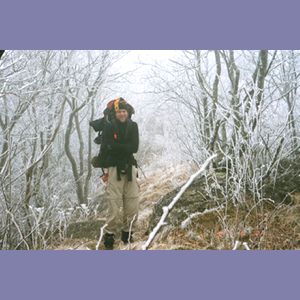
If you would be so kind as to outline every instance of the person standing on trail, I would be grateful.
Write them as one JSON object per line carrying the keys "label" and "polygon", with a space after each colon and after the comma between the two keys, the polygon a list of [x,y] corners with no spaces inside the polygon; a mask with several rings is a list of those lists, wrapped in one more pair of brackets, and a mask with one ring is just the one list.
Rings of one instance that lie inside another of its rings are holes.
{"label": "person standing on trail", "polygon": [[105,198],[108,202],[108,214],[104,237],[104,244],[106,249],[113,249],[116,234],[121,230],[121,239],[125,244],[133,241],[132,236],[138,216],[139,200],[139,186],[137,180],[138,175],[137,164],[133,154],[137,153],[139,145],[139,133],[137,123],[130,119],[132,107],[122,98],[119,98],[114,101],[114,107],[115,117],[105,127],[103,131],[103,137],[101,145],[101,150],[105,155],[105,174],[102,179],[106,182]]}

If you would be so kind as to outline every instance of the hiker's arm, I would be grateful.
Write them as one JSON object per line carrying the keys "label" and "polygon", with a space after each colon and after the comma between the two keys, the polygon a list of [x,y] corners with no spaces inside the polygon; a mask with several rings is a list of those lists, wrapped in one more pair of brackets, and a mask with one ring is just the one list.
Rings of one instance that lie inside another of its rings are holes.
{"label": "hiker's arm", "polygon": [[121,151],[125,151],[129,153],[135,153],[138,151],[139,143],[139,134],[138,127],[136,123],[133,123],[132,133],[131,134],[129,143],[123,144],[121,144],[114,142],[113,138],[112,141],[111,148],[112,150]]}

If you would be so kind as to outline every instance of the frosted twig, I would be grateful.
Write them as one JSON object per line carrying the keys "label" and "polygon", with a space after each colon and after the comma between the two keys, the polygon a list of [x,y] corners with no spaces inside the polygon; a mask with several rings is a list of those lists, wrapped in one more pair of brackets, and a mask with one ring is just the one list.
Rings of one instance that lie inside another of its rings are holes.
{"label": "frosted twig", "polygon": [[204,211],[200,212],[193,213],[187,218],[183,221],[182,220],[181,227],[182,229],[186,228],[190,223],[192,219],[198,216],[201,216],[209,213],[218,211],[224,208],[224,205],[222,205],[217,207],[209,209],[205,209]]}
{"label": "frosted twig", "polygon": [[237,250],[241,245],[244,246],[244,247],[246,250],[250,250],[250,248],[247,243],[248,242],[241,242],[237,240],[236,239],[234,246],[232,250]]}
{"label": "frosted twig", "polygon": [[8,210],[5,211],[11,216],[11,219],[17,229],[18,232],[21,238],[22,242],[24,242],[25,246],[26,245],[28,251],[30,248],[26,240],[25,239],[23,234],[19,226],[15,220],[15,218],[13,214]]}
{"label": "frosted twig", "polygon": [[129,229],[128,242],[129,249],[130,249],[131,241],[130,243],[131,237],[132,227],[134,222],[136,218],[136,214],[135,214],[132,219],[130,225]]}
{"label": "frosted twig", "polygon": [[99,250],[99,247],[104,234],[104,230],[108,225],[107,223],[101,227],[100,232],[100,236],[96,246],[96,250]]}
{"label": "frosted twig", "polygon": [[246,250],[250,250],[250,248],[247,243],[248,242],[243,242],[243,244],[242,244]]}
{"label": "frosted twig", "polygon": [[234,246],[232,250],[236,250],[240,247],[241,243],[240,241],[236,240]]}

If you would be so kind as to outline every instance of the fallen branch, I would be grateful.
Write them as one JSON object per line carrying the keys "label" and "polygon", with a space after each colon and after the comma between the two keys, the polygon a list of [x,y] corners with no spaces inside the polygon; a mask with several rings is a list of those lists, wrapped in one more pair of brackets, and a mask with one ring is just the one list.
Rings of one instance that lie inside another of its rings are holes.
{"label": "fallen branch", "polygon": [[163,213],[159,221],[153,230],[150,234],[147,241],[146,241],[142,247],[142,250],[147,250],[151,243],[162,226],[166,224],[165,220],[169,213],[180,198],[182,195],[192,183],[201,173],[205,171],[205,170],[208,166],[211,160],[215,158],[218,155],[214,154],[206,160],[200,169],[190,177],[186,184],[182,186],[179,192],[168,205],[163,207]]}

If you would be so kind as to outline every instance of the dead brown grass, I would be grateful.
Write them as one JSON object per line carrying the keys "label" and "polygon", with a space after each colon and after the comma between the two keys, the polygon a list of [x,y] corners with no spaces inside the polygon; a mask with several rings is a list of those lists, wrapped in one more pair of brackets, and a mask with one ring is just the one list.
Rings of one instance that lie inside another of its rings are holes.
{"label": "dead brown grass", "polygon": [[[294,202],[292,205],[279,204],[273,204],[267,199],[257,204],[251,197],[244,202],[248,205],[242,204],[235,206],[231,204],[216,212],[212,212],[193,218],[190,224],[185,228],[167,226],[163,227],[151,246],[149,250],[172,250],[221,249],[232,249],[233,245],[236,240],[246,241],[251,249],[266,249],[270,250],[283,249],[300,249],[300,192],[291,196]],[[116,249],[123,250],[131,249],[136,250],[141,249],[142,244],[148,238],[145,234],[154,205],[164,196],[185,182],[194,171],[193,167],[188,167],[185,165],[178,165],[165,169],[157,170],[152,174],[146,174],[147,178],[140,178],[139,182],[141,190],[141,198],[139,219],[134,237],[135,242],[129,246],[125,246],[121,243],[117,242]],[[96,245],[97,240],[75,239],[68,239],[51,247],[51,249],[90,250],[94,250]],[[101,245],[100,249],[104,249]]]}
{"label": "dead brown grass", "polygon": [[151,249],[217,249],[232,249],[235,241],[238,240],[247,242],[251,249],[277,250],[296,249],[300,248],[300,204],[288,205],[275,205],[268,202],[262,202],[254,207],[250,207],[245,205],[240,205],[236,207],[232,205],[218,212],[214,212],[194,218],[190,225],[186,229],[176,228],[166,230],[160,234],[156,242]]}

